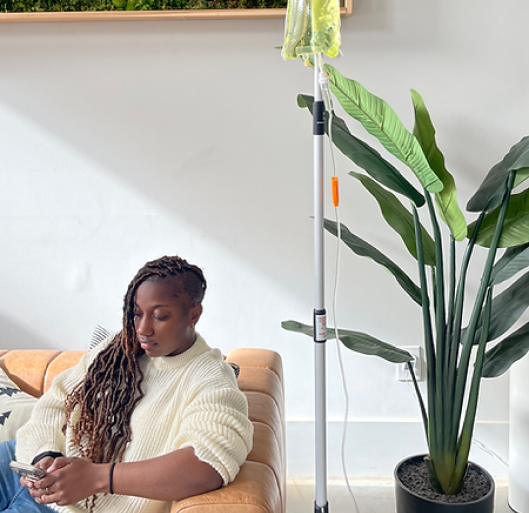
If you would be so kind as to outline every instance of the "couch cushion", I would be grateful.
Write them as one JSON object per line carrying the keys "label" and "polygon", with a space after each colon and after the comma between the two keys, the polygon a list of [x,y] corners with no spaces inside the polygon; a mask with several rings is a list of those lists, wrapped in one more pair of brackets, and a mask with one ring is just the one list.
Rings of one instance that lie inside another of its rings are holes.
{"label": "couch cushion", "polygon": [[43,387],[43,393],[48,391],[54,378],[62,372],[77,364],[86,351],[67,351],[59,353],[50,363],[45,373]]}
{"label": "couch cushion", "polygon": [[88,351],[94,348],[105,340],[112,335],[112,332],[101,326],[97,325],[94,330],[93,334],[88,347]]}
{"label": "couch cushion", "polygon": [[1,357],[0,362],[0,367],[5,370],[9,378],[13,380],[22,390],[36,397],[40,397],[43,394],[44,380],[48,366],[60,353],[60,351],[54,350],[10,350]]}

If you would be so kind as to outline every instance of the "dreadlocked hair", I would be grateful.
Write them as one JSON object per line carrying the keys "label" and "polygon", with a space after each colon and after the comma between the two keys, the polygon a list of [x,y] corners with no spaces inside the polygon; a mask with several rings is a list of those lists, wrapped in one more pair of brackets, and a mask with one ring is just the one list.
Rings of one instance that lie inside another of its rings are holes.
{"label": "dreadlocked hair", "polygon": [[[202,302],[206,288],[206,282],[201,269],[176,256],[172,257],[165,256],[150,262],[140,269],[130,284],[124,298],[123,315],[123,327],[108,346],[99,353],[89,367],[85,379],[66,397],[66,422],[62,429],[64,433],[69,426],[73,431],[73,441],[80,449],[83,457],[95,463],[108,463],[121,461],[128,443],[131,439],[130,419],[135,406],[144,395],[141,389],[143,375],[138,361],[144,353],[138,341],[134,323],[135,298],[138,287],[146,280],[159,280],[175,276],[180,286],[178,295],[182,296],[185,311]],[[89,510],[92,511],[95,497]]]}

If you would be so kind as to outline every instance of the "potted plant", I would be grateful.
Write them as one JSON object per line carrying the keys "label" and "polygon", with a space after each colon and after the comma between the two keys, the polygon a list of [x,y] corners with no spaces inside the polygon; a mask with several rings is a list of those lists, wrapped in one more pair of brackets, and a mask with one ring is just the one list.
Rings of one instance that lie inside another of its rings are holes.
{"label": "potted plant", "polygon": [[[344,345],[353,351],[376,355],[396,363],[407,362],[419,403],[428,446],[428,454],[418,459],[427,469],[430,489],[443,497],[456,496],[461,491],[470,468],[468,459],[476,416],[481,378],[501,375],[529,350],[529,322],[512,333],[507,333],[529,305],[529,272],[520,275],[529,265],[529,191],[513,192],[529,175],[529,137],[522,138],[490,171],[477,191],[468,202],[466,209],[476,217],[468,223],[457,203],[457,191],[453,177],[445,168],[444,157],[436,143],[434,127],[421,95],[412,90],[415,119],[413,133],[408,132],[393,110],[382,100],[370,93],[358,83],[343,76],[332,66],[326,66],[332,91],[345,111],[381,142],[385,149],[408,167],[421,186],[417,188],[375,149],[351,134],[344,120],[333,114],[326,118],[326,129],[336,147],[367,174],[353,171],[349,174],[360,182],[377,201],[387,224],[400,235],[410,255],[417,262],[417,277],[415,281],[382,252],[350,231],[346,225],[324,220],[325,229],[342,240],[354,253],[371,259],[383,266],[392,274],[404,291],[422,310],[423,332],[427,371],[426,395],[423,399],[411,366],[412,355],[405,351],[364,333],[339,329],[339,338]],[[466,292],[467,273],[477,249],[488,252],[481,270],[481,284],[473,296]],[[398,512],[411,511],[410,504],[415,502],[415,492],[403,499],[400,487],[400,467],[396,470]],[[283,328],[312,336],[312,327],[293,321],[282,322]],[[487,496],[477,501],[480,511],[492,510],[494,486],[492,482]],[[312,110],[314,98],[300,94],[297,104]],[[430,222],[431,235],[421,223],[420,209],[425,210]],[[466,303],[472,308],[468,324],[463,327],[463,313]],[[501,282],[505,291],[494,295],[494,288]],[[424,499],[429,512],[436,511],[429,499]],[[408,209],[397,195],[410,202]],[[487,475],[485,471],[476,466],[478,474]]]}

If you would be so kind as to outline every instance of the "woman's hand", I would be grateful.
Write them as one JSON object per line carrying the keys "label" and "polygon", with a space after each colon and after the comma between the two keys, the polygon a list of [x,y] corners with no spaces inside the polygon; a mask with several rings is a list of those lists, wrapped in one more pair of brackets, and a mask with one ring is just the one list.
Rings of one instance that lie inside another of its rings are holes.
{"label": "woman's hand", "polygon": [[[43,493],[47,493],[44,491],[35,491],[35,493],[31,493],[34,491],[34,482],[29,480],[25,477],[21,477],[20,480],[21,485],[27,488],[29,488],[29,492],[33,497],[38,498]],[[44,470],[48,471],[49,467],[53,464],[55,458],[51,456],[46,456],[48,457],[43,458],[36,463],[35,466]]]}
{"label": "woman's hand", "polygon": [[39,503],[44,504],[56,503],[62,506],[72,504],[87,498],[95,494],[108,492],[108,480],[109,464],[96,464],[80,458],[57,457],[47,469],[48,475],[29,486],[29,492]]}

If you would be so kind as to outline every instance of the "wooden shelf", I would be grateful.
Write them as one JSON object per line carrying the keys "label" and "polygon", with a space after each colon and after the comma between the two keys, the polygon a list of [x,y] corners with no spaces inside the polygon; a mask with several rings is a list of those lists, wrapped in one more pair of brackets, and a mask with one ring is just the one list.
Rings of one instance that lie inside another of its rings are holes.
{"label": "wooden shelf", "polygon": [[[286,18],[286,8],[264,9],[215,9],[193,10],[157,11],[94,11],[72,12],[49,12],[27,13],[0,13],[0,23],[13,22],[60,22],[83,21],[120,21],[143,20],[231,20],[254,19],[275,19]],[[352,15],[352,0],[345,0],[345,5],[340,10],[342,18]]]}

